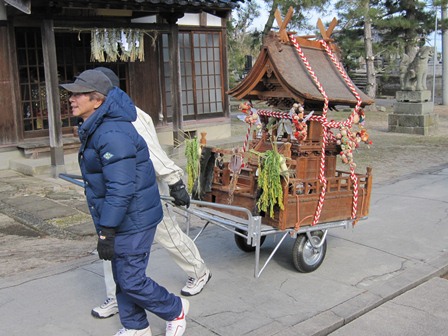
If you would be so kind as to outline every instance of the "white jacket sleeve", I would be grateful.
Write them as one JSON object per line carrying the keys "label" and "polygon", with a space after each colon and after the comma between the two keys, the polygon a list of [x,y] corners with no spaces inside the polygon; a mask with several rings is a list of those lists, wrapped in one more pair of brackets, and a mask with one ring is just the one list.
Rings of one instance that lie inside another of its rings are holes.
{"label": "white jacket sleeve", "polygon": [[137,113],[137,119],[133,123],[133,124],[137,131],[145,140],[149,149],[150,157],[153,163],[158,181],[162,180],[163,181],[170,185],[175,183],[181,179],[183,175],[183,170],[170,159],[160,145],[154,125],[151,117],[138,107],[136,107]]}

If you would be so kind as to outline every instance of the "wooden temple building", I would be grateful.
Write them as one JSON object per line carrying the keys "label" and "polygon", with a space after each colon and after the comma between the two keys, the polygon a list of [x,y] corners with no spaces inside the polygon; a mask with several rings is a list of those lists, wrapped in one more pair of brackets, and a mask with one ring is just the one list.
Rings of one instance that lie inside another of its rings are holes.
{"label": "wooden temple building", "polygon": [[[103,66],[110,68],[119,76],[121,88],[127,92],[139,107],[152,117],[162,144],[171,146],[182,140],[185,133],[191,136],[206,131],[210,136],[210,141],[230,137],[231,127],[228,95],[226,25],[229,15],[245,0],[110,0],[106,1],[70,0],[0,0],[0,169],[19,169],[27,158],[45,158],[50,156],[54,176],[65,171],[65,154],[78,150],[79,142],[76,132],[78,121],[71,113],[67,93],[59,89],[59,83],[72,81],[75,76],[87,69]],[[35,163],[28,162],[30,170],[34,169]]]}

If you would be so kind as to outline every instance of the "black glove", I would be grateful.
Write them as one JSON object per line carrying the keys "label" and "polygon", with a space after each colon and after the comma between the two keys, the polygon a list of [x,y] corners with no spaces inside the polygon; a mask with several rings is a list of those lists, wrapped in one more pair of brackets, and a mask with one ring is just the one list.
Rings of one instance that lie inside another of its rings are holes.
{"label": "black glove", "polygon": [[99,233],[97,248],[98,254],[100,259],[105,260],[112,260],[112,259],[114,255],[114,251],[115,229],[111,228],[102,227]]}
{"label": "black glove", "polygon": [[174,204],[178,206],[182,206],[184,205],[188,208],[190,205],[190,197],[186,189],[184,182],[180,179],[179,181],[172,185],[169,185],[170,192],[170,196],[174,198]]}

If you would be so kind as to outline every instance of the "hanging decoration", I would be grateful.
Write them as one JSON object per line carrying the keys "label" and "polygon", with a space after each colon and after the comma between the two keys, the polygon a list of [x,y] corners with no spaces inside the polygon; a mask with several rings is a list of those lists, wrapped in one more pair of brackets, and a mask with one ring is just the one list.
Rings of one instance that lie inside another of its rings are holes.
{"label": "hanging decoration", "polygon": [[229,186],[229,193],[228,204],[232,204],[233,202],[233,197],[234,193],[237,188],[238,179],[241,172],[241,170],[243,166],[243,157],[241,151],[237,148],[233,148],[232,151],[232,155],[229,162],[229,169],[232,174],[232,175]]}
{"label": "hanging decoration", "polygon": [[118,60],[126,62],[144,61],[144,31],[139,29],[134,29],[128,28],[124,29],[116,28],[96,28],[91,30],[91,61],[106,62],[117,62]]}
{"label": "hanging decoration", "polygon": [[197,187],[197,191],[200,191],[199,179],[200,173],[200,158],[202,150],[199,142],[197,137],[192,138],[185,138],[185,151],[184,153],[187,160],[186,172],[187,174],[187,192],[192,193],[195,181],[198,183]]}
{"label": "hanging decoration", "polygon": [[[244,102],[239,105],[238,109],[245,114],[236,116],[241,120],[248,124],[248,126],[245,139],[243,146],[242,151],[244,154],[246,152],[249,139],[250,132],[253,125],[255,125],[256,129],[259,130],[263,127],[262,126],[261,122],[257,113],[257,110],[253,108],[251,103],[247,102]],[[243,167],[244,165],[244,161],[242,165]]]}
{"label": "hanging decoration", "polygon": [[262,192],[257,202],[257,207],[262,211],[268,214],[272,218],[274,218],[274,208],[276,205],[282,210],[284,210],[283,195],[283,190],[281,182],[281,177],[284,176],[287,180],[288,176],[288,171],[285,158],[280,154],[275,146],[272,147],[274,148],[263,153],[258,154],[262,156],[259,162],[259,168],[258,185]]}
{"label": "hanging decoration", "polygon": [[351,129],[346,126],[341,126],[339,132],[336,136],[336,143],[339,147],[340,151],[339,152],[342,162],[349,165],[352,168],[356,168],[356,165],[353,159],[353,151],[357,148],[358,144],[356,134],[351,131]]}

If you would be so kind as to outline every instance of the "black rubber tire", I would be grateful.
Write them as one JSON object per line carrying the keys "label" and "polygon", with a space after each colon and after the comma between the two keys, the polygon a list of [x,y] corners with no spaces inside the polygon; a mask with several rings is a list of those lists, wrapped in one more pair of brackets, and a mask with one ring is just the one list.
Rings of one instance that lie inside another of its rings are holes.
{"label": "black rubber tire", "polygon": [[[327,243],[326,238],[321,247],[317,248],[317,249],[312,246],[306,234],[302,234],[298,235],[292,249],[292,257],[295,268],[300,272],[307,273],[315,271],[322,263],[325,257],[327,248]],[[311,233],[312,238],[316,245],[322,241],[323,231],[316,231]]]}
{"label": "black rubber tire", "polygon": [[[235,242],[239,249],[245,252],[254,252],[256,248],[255,246],[252,246],[248,244],[246,238],[242,237],[237,234],[234,235]],[[262,246],[266,238],[266,236],[261,236],[260,241],[260,247]],[[243,234],[247,235],[247,232],[240,229],[235,229],[235,231]]]}

